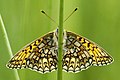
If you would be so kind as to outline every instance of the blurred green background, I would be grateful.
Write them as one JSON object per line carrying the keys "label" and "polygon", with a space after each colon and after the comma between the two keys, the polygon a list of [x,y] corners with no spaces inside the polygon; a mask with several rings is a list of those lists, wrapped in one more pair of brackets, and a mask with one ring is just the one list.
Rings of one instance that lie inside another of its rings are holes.
{"label": "blurred green background", "polygon": [[[86,37],[92,40],[97,43],[105,49],[113,56],[115,61],[111,65],[107,66],[99,67],[92,67],[84,71],[75,74],[73,73],[69,73],[63,72],[63,80],[115,80],[120,80],[120,75],[119,77],[120,71],[120,0],[65,0],[64,7],[64,18],[66,18],[74,8],[79,7],[79,10],[70,17],[64,24],[64,29],[69,30]],[[40,12],[40,10],[45,10],[47,14],[51,16],[58,24],[59,16],[59,0],[0,0],[0,13],[2,16],[8,35],[11,46],[13,53],[14,54],[24,46],[28,43],[52,30],[56,29],[57,25],[55,24]],[[1,27],[1,22],[0,24],[0,80],[15,80],[15,75],[13,70],[9,69],[5,66],[7,62],[10,58],[8,51],[6,47],[3,33]],[[18,70],[19,74],[21,80],[56,80],[57,76],[57,74],[56,76],[57,71],[50,73],[46,74],[42,74],[26,69],[21,69],[23,70]]]}

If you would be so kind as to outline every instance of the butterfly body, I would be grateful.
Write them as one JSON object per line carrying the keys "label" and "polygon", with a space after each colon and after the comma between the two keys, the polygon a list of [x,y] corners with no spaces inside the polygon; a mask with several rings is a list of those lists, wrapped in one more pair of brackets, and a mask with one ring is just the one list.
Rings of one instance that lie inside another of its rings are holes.
{"label": "butterfly body", "polygon": [[[63,55],[62,62],[63,62],[62,66],[64,71],[71,72],[78,72],[86,69],[93,65],[94,66],[98,66],[107,65],[111,63],[112,63],[113,59],[108,53],[95,43],[87,39],[86,38],[76,34],[72,32],[66,31],[64,29],[63,36]],[[10,68],[15,69],[28,68],[36,71],[41,73],[45,73],[53,71],[57,69],[58,57],[58,29],[53,32],[51,32],[47,34],[42,37],[37,39],[31,43],[29,44],[21,50],[15,54],[13,58],[8,62],[7,67]]]}

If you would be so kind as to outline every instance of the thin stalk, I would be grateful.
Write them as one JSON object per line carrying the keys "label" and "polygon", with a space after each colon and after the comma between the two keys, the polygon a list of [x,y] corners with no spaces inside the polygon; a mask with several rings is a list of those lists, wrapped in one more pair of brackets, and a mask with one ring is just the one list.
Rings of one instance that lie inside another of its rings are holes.
{"label": "thin stalk", "polygon": [[[2,28],[2,32],[4,33],[5,42],[10,56],[11,58],[13,56],[12,51],[8,37],[5,27],[3,21],[1,14],[0,15],[0,20]],[[14,70],[14,72],[16,80],[20,80],[17,70]]]}
{"label": "thin stalk", "polygon": [[57,80],[62,80],[62,60],[63,46],[63,7],[64,3],[63,5],[64,1],[65,0],[60,0],[60,5],[59,18],[59,25],[58,29],[59,27],[58,36],[58,69],[57,76]]}

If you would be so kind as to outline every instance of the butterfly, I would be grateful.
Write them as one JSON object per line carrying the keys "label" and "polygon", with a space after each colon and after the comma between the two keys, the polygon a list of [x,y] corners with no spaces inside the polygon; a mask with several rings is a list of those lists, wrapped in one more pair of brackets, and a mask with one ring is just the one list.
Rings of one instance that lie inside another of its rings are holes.
{"label": "butterfly", "polygon": [[[83,70],[85,70],[91,66],[101,66],[108,65],[113,62],[113,60],[112,56],[109,55],[105,50],[95,43],[82,36],[72,32],[64,30],[63,35],[63,52],[62,57],[63,55],[62,62],[62,66],[64,71],[68,72],[72,72],[76,73],[79,72]],[[22,49],[15,54],[11,60],[7,63],[7,67],[11,69],[20,69],[27,68],[41,73],[45,73],[54,71],[57,69],[58,59],[58,29],[54,31],[47,34],[42,37],[41,37],[30,43]]]}

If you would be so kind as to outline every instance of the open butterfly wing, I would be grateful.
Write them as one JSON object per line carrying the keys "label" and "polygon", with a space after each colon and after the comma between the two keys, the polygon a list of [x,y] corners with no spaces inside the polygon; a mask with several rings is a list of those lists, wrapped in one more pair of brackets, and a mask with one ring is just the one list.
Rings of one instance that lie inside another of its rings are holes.
{"label": "open butterfly wing", "polygon": [[56,69],[57,67],[57,55],[56,42],[54,40],[54,32],[50,32],[52,33],[49,33],[42,37],[34,41],[27,46],[21,50],[8,62],[7,67],[9,68],[16,69],[27,68],[43,73],[50,72]]}
{"label": "open butterfly wing", "polygon": [[68,72],[78,72],[82,70],[84,70],[91,66],[92,65],[100,66],[109,64],[110,63],[113,61],[112,57],[104,50],[96,44],[93,42],[81,36],[77,35],[74,33],[66,31],[66,42],[65,47],[64,45],[65,50],[63,58],[63,69]]}
{"label": "open butterfly wing", "polygon": [[[82,70],[84,70],[88,68],[93,65],[94,66],[100,66],[107,65],[113,62],[113,59],[108,53],[95,43],[87,39],[86,38],[76,34],[68,31],[64,31],[63,36],[64,34],[63,45],[63,60],[62,58],[63,64],[63,70],[67,71],[68,72],[78,72]],[[58,57],[57,58],[58,50],[58,40],[57,42],[58,36],[58,31],[56,32],[51,32],[27,45],[26,47],[21,50],[8,62],[7,67],[10,68],[15,69],[28,68],[37,71],[41,73],[44,73],[53,71],[58,68],[57,67]]]}

